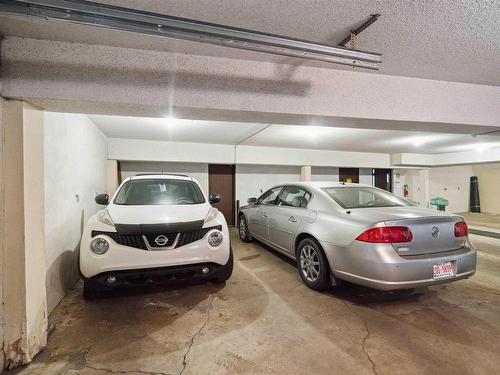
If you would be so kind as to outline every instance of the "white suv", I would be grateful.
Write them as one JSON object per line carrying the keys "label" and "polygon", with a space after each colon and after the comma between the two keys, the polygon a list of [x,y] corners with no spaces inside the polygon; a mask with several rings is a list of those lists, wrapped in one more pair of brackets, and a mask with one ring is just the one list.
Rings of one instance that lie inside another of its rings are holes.
{"label": "white suv", "polygon": [[124,180],[111,200],[107,194],[96,195],[96,203],[108,206],[90,218],[85,228],[81,242],[79,260],[80,273],[84,281],[84,298],[89,299],[93,298],[102,290],[110,290],[119,286],[149,283],[162,283],[174,279],[200,278],[223,283],[232,275],[233,259],[227,223],[223,215],[209,204],[222,200],[220,194],[212,194],[208,202],[197,181],[187,176],[179,175],[138,175]]}

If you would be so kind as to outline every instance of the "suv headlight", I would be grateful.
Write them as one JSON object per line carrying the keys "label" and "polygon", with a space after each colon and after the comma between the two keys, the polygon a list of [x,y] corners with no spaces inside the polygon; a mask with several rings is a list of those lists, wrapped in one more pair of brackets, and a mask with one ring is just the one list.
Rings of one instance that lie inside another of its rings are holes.
{"label": "suv headlight", "polygon": [[105,209],[98,212],[96,218],[98,221],[107,225],[113,226],[114,228],[114,223],[113,223],[109,214],[107,210]]}
{"label": "suv headlight", "polygon": [[210,246],[215,247],[219,246],[222,243],[223,239],[223,235],[221,231],[215,230],[210,233],[208,237],[208,244],[209,242]]}
{"label": "suv headlight", "polygon": [[98,255],[102,255],[106,253],[109,249],[109,245],[108,241],[103,238],[96,238],[91,241],[90,248],[92,252]]}
{"label": "suv headlight", "polygon": [[204,223],[207,223],[212,220],[216,218],[218,214],[219,210],[217,208],[211,207],[205,219]]}

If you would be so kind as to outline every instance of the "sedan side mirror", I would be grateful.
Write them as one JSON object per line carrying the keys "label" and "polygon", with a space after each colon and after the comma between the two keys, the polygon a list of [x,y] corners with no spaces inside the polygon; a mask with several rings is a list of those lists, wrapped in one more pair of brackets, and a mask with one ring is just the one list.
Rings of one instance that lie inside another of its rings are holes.
{"label": "sedan side mirror", "polygon": [[247,201],[248,204],[256,204],[258,200],[256,199],[258,198],[249,198]]}
{"label": "sedan side mirror", "polygon": [[222,200],[222,196],[221,195],[217,193],[212,193],[209,198],[209,202],[212,204],[220,202]]}
{"label": "sedan side mirror", "polygon": [[95,197],[95,202],[100,205],[108,205],[109,203],[109,195],[107,194],[100,194]]}

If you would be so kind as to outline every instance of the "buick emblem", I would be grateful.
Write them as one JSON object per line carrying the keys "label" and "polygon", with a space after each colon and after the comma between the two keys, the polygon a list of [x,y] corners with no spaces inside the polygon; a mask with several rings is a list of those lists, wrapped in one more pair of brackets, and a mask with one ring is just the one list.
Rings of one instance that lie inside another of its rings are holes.
{"label": "buick emblem", "polygon": [[439,230],[435,225],[432,229],[431,234],[432,232],[432,237],[437,238],[439,235]]}
{"label": "buick emblem", "polygon": [[155,240],[154,240],[157,245],[162,246],[166,245],[168,241],[168,238],[164,235],[160,235],[156,237]]}

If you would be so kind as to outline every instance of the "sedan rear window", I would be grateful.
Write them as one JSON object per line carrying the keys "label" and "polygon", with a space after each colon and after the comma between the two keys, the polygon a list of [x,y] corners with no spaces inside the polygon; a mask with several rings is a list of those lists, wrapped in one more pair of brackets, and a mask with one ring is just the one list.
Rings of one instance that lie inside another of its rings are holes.
{"label": "sedan rear window", "polygon": [[117,194],[114,203],[118,205],[181,205],[200,204],[205,202],[204,197],[198,185],[194,182],[186,180],[164,179],[138,179],[126,182],[121,188]]}
{"label": "sedan rear window", "polygon": [[377,207],[413,206],[413,204],[392,194],[382,190],[370,187],[328,187],[322,189],[341,206],[346,209]]}

